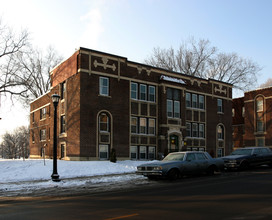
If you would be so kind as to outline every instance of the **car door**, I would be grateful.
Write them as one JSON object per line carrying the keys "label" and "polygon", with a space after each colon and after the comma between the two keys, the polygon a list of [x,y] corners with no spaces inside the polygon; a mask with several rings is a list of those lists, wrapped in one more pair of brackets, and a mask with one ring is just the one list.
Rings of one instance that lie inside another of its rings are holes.
{"label": "car door", "polygon": [[190,153],[192,152],[186,154],[186,156],[184,166],[184,173],[195,173],[197,169],[197,166],[195,153]]}
{"label": "car door", "polygon": [[251,164],[256,166],[262,164],[264,160],[263,153],[262,155],[261,149],[257,148],[255,149],[254,149],[252,157]]}
{"label": "car door", "polygon": [[207,157],[206,157],[204,153],[198,152],[200,153],[196,153],[197,163],[197,169],[201,172],[206,171],[209,166],[209,162]]}

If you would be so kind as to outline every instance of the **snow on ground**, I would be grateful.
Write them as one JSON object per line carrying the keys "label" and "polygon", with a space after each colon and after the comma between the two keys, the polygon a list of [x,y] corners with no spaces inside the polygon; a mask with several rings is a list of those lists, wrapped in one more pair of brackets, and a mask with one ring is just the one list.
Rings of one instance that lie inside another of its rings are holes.
{"label": "snow on ground", "polygon": [[[51,176],[53,168],[53,160],[8,160],[0,159],[0,195],[8,195],[8,192],[21,191],[31,191],[44,188],[65,187],[71,187],[83,185],[89,182],[95,183],[128,181],[134,178],[143,178],[140,176],[130,175],[128,174],[136,172],[136,167],[141,164],[146,163],[145,161],[117,161],[117,163],[112,163],[108,161],[67,161],[59,160],[57,161],[58,173],[60,176],[61,182],[54,182],[51,180]],[[127,174],[129,175],[114,175],[116,174]],[[97,177],[95,178],[85,178],[83,177]]]}

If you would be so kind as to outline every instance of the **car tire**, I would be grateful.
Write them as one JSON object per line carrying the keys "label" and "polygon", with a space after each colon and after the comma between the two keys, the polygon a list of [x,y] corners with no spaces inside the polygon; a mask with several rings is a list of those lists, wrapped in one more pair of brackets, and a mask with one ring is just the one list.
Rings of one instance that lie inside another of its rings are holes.
{"label": "car tire", "polygon": [[210,166],[209,168],[208,166],[207,172],[206,170],[207,175],[211,176],[214,175],[215,171],[216,171],[216,167],[214,166]]}
{"label": "car tire", "polygon": [[167,177],[168,175],[168,179],[173,180],[175,180],[179,178],[179,171],[176,169],[171,169],[168,173]]}

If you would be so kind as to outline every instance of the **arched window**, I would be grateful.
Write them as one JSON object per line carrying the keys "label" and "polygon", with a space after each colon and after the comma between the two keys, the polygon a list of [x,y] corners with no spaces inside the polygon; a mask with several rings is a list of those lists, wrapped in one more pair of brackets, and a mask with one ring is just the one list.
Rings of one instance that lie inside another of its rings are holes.
{"label": "arched window", "polygon": [[101,113],[99,116],[99,131],[102,132],[109,132],[109,118],[106,113]]}
{"label": "arched window", "polygon": [[255,112],[256,116],[256,131],[259,132],[264,132],[264,101],[263,97],[260,96],[256,98],[256,114]]}
{"label": "arched window", "polygon": [[218,125],[217,130],[217,134],[218,140],[224,140],[224,127],[222,125]]}

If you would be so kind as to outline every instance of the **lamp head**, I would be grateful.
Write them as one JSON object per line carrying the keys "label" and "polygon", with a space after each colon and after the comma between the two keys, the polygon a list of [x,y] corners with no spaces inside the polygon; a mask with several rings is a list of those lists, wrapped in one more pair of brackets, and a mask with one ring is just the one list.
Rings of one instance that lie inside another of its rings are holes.
{"label": "lamp head", "polygon": [[50,97],[52,98],[52,102],[55,104],[58,104],[60,97],[58,94],[54,94]]}

